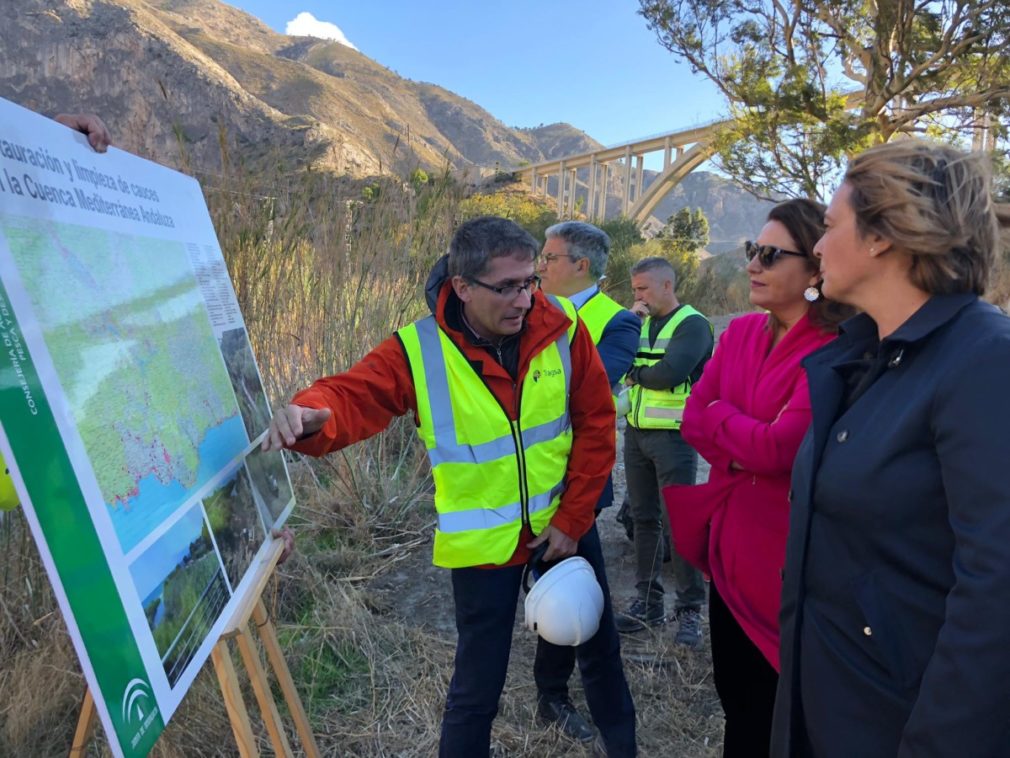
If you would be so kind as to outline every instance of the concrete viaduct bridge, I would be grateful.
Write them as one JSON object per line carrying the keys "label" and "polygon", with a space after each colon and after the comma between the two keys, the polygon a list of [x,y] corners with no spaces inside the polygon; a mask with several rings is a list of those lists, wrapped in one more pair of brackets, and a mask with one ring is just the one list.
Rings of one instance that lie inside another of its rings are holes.
{"label": "concrete viaduct bridge", "polygon": [[[570,218],[575,214],[577,192],[587,199],[582,209],[589,221],[603,220],[607,210],[608,186],[613,189],[611,179],[616,177],[621,213],[642,225],[666,193],[714,153],[713,141],[719,129],[733,123],[728,120],[717,120],[664,134],[656,135],[614,146],[521,167],[514,172],[540,196],[556,196],[558,215],[563,218]],[[660,151],[663,155],[663,170],[647,187],[644,183],[644,155]]]}

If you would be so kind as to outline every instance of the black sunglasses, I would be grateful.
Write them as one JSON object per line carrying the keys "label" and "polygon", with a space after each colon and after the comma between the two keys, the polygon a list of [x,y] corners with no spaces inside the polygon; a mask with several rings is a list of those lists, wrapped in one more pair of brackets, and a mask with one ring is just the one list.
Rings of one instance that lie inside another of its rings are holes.
{"label": "black sunglasses", "polygon": [[762,268],[768,269],[775,265],[781,256],[809,257],[802,253],[787,250],[777,247],[769,245],[762,245],[749,240],[745,242],[745,255],[748,262],[757,257]]}
{"label": "black sunglasses", "polygon": [[510,300],[516,299],[522,291],[532,296],[533,292],[538,290],[540,285],[541,279],[538,275],[534,275],[522,283],[517,285],[512,285],[498,286],[490,285],[475,278],[467,278],[470,282],[495,293]]}

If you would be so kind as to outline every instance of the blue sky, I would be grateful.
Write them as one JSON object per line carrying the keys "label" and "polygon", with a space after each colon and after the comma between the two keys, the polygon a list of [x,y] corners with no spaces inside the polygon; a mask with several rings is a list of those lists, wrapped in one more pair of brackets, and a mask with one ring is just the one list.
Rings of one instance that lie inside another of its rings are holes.
{"label": "blue sky", "polygon": [[410,79],[435,83],[476,102],[509,126],[527,127],[560,121],[571,123],[605,145],[681,128],[721,116],[725,107],[714,87],[667,52],[648,29],[635,0],[519,0],[498,5],[468,0],[440,0],[428,3],[403,0],[294,0],[225,0],[255,16],[275,30],[284,33],[288,23],[303,12],[339,28],[349,42],[367,56]]}

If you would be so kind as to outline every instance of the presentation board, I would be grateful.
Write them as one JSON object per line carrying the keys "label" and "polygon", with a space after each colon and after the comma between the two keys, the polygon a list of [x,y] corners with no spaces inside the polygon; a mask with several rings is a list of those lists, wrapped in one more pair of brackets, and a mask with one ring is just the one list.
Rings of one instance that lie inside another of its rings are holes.
{"label": "presentation board", "polygon": [[179,704],[251,581],[250,567],[264,554],[270,529],[284,522],[295,500],[282,454],[262,454],[258,447],[269,421],[269,407],[239,307],[199,184],[194,179],[114,148],[97,155],[80,133],[0,99],[0,447],[53,586],[115,755],[146,755]]}

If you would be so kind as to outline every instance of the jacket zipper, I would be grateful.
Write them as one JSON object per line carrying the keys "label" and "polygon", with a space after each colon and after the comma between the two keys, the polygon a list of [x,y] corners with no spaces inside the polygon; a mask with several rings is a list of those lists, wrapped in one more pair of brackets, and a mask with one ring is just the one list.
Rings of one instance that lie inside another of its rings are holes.
{"label": "jacket zipper", "polygon": [[520,422],[521,416],[521,391],[518,384],[513,384],[513,393],[516,398],[515,414],[516,421],[510,424],[513,435],[519,471],[519,479],[521,514],[522,524],[529,527],[532,533],[532,528],[529,510],[529,499],[527,474]]}
{"label": "jacket zipper", "polygon": [[644,388],[636,382],[638,390],[635,394],[636,396],[636,400],[632,415],[635,422],[634,426],[640,426],[641,422],[640,413],[642,401],[644,393]]}
{"label": "jacket zipper", "polygon": [[[512,422],[504,405],[498,398],[483,375],[475,372],[490,394],[498,403],[510,426],[514,444],[519,480],[521,515],[521,524],[529,527],[532,533],[532,528],[529,511],[529,498],[527,476],[520,421],[521,415],[521,382],[514,382],[511,387],[516,398],[515,409],[516,421]],[[498,345],[492,345],[497,355],[499,365],[503,366],[503,354]],[[453,346],[463,355],[464,359],[469,361],[464,351],[453,342]]]}
{"label": "jacket zipper", "polygon": [[532,529],[529,516],[528,503],[529,499],[526,475],[525,457],[523,452],[522,437],[520,422],[521,393],[518,392],[519,383],[512,383],[513,392],[516,396],[516,419],[514,423],[508,416],[507,410],[504,405],[495,394],[483,376],[478,376],[491,395],[498,403],[509,425],[513,439],[518,472],[521,512],[521,523]]}
{"label": "jacket zipper", "polygon": [[[512,383],[512,390],[515,397],[515,422],[509,421],[510,429],[513,437],[516,453],[519,481],[521,516],[521,523],[532,530],[529,512],[529,500],[527,476],[520,423],[521,415],[521,394],[518,383]],[[504,365],[502,352],[498,345],[493,345],[498,358],[499,365]],[[493,391],[488,385],[488,389],[494,397]]]}

